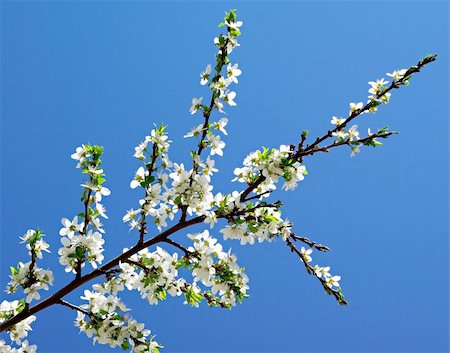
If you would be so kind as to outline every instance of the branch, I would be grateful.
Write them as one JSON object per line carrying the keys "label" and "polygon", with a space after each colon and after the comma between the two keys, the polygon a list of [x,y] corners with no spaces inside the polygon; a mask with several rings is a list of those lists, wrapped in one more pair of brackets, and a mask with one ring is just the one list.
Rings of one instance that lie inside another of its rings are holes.
{"label": "branch", "polygon": [[314,241],[310,241],[308,238],[304,237],[297,236],[296,234],[292,233],[291,234],[291,238],[295,241],[300,241],[308,245],[309,247],[317,249],[318,251],[325,252],[330,251],[332,250],[328,247],[321,244],[318,244]]}
{"label": "branch", "polygon": [[300,158],[304,156],[311,155],[317,152],[328,152],[332,148],[340,146],[347,145],[351,146],[353,143],[354,145],[361,144],[366,144],[371,141],[377,138],[381,138],[385,139],[393,135],[399,134],[395,131],[390,131],[388,132],[378,132],[361,139],[354,140],[352,141],[348,138],[341,141],[337,140],[330,144],[326,146],[321,147],[317,145],[311,150],[307,151],[305,150],[301,152],[299,156]]}
{"label": "branch", "polygon": [[56,303],[64,306],[65,306],[73,310],[75,310],[80,312],[90,317],[92,317],[92,313],[86,311],[80,307],[70,303],[64,300],[60,300]]}
{"label": "branch", "polygon": [[[0,332],[10,330],[14,325],[54,304],[59,304],[74,308],[72,304],[62,301],[62,298],[76,289],[103,274],[109,273],[114,267],[118,266],[120,262],[124,262],[141,250],[158,243],[165,241],[171,235],[190,226],[201,223],[205,220],[205,216],[199,216],[186,221],[186,208],[183,212],[180,222],[161,233],[146,241],[141,236],[142,240],[133,247],[108,262],[102,266],[83,276],[80,274],[76,278],[49,297],[26,310],[24,310],[7,321],[0,323]],[[303,145],[305,141],[306,133],[302,134],[302,139],[299,145],[299,151],[305,155],[309,152],[316,149],[318,145],[332,135],[332,133],[343,128],[352,120],[371,107],[372,103],[368,103],[365,107],[351,114],[347,120],[333,130],[329,130],[324,136],[317,138],[315,142],[303,149]],[[420,71],[421,68],[436,59],[436,55],[427,56],[427,57],[414,66],[407,70],[404,76],[401,80],[395,81],[378,96],[381,97],[391,90],[405,84],[412,74]],[[240,200],[245,202],[248,195],[266,179],[261,173],[255,181],[248,185],[241,195]],[[290,249],[299,256],[305,267],[310,274],[315,274],[314,270],[305,260],[304,256],[295,246],[289,238],[285,240]],[[329,288],[326,284],[324,280],[316,275],[327,292],[332,294],[341,304],[347,304],[340,292]],[[209,119],[214,103],[212,98],[212,104],[208,110],[204,112],[205,122]],[[199,154],[203,149],[203,143],[199,147]],[[227,218],[227,215],[219,215],[218,218]],[[222,55],[225,55],[225,46],[222,49]],[[86,210],[85,215],[85,220],[89,218]],[[241,212],[249,212],[252,210],[245,210]],[[88,202],[89,202],[91,191],[89,193]],[[85,222],[85,231],[87,226],[86,220]],[[202,133],[206,136],[205,129]],[[299,240],[305,242],[305,238]],[[263,207],[270,207],[266,205]]]}
{"label": "branch", "polygon": [[140,268],[148,275],[150,271],[149,270],[146,266],[141,263],[140,262],[128,259],[124,261],[124,262],[135,266]]}
{"label": "branch", "polygon": [[[373,100],[367,103],[364,107],[351,113],[345,121],[341,124],[336,126],[333,130],[329,130],[326,134],[319,138],[317,138],[315,142],[308,146],[304,149],[297,151],[298,156],[303,153],[313,150],[315,147],[328,138],[332,136],[333,133],[345,128],[350,122],[363,113],[367,111],[375,105]],[[436,60],[437,54],[428,56],[418,62],[418,64],[409,68],[405,73],[401,79],[392,81],[391,85],[376,95],[375,99],[379,99],[386,95],[388,92],[395,88],[396,89],[405,84],[411,76],[413,74],[420,71],[421,68],[430,63]]]}
{"label": "branch", "polygon": [[184,252],[184,253],[188,258],[192,256],[194,253],[190,251],[186,248],[180,244],[174,241],[169,238],[167,238],[163,241],[179,249]]}
{"label": "branch", "polygon": [[[317,146],[328,138],[332,136],[332,134],[344,128],[351,121],[372,107],[374,103],[373,102],[369,102],[362,108],[350,114],[350,115],[341,125],[337,125],[333,130],[329,130],[326,134],[321,137],[318,137],[315,142],[305,148],[303,146],[308,132],[306,130],[302,132],[301,139],[298,145],[298,151],[291,157],[302,163],[302,156],[311,155],[316,152],[324,150],[327,148],[335,147],[339,145],[343,145],[348,143],[342,143],[336,145],[332,144],[326,147],[321,148]],[[417,65],[409,68],[401,79],[396,81],[393,81],[390,86],[378,94],[376,97],[378,99],[386,95],[390,91],[395,88],[399,88],[401,85],[405,85],[409,78],[415,73],[420,71],[422,67],[436,60],[437,54],[433,55],[427,56],[425,58],[419,61]],[[246,201],[247,196],[262,183],[267,179],[261,174],[254,182],[250,183],[241,195],[240,200],[242,202]],[[389,136],[379,136],[377,137],[384,138]]]}
{"label": "branch", "polygon": [[[196,153],[193,157],[193,170],[190,176],[189,186],[192,186],[194,176],[198,170],[198,165],[195,161],[195,155],[200,157],[203,150],[205,148],[204,143],[207,133],[209,130],[209,119],[212,112],[214,108],[216,96],[216,91],[212,88],[212,94],[209,106],[203,113],[204,120],[201,139],[198,145],[198,149]],[[218,81],[221,76],[221,72],[223,67],[225,63],[225,58],[228,54],[226,49],[228,44],[228,39],[226,39],[221,49],[221,58],[219,67],[216,71],[216,75],[214,77],[210,82],[214,82]],[[181,208],[182,211],[180,220],[181,222],[185,221],[187,213],[188,205],[182,205]]]}
{"label": "branch", "polygon": [[[145,234],[147,234],[146,219],[146,213],[145,208],[148,203],[147,196],[148,198],[148,189],[149,188],[145,187],[145,193],[144,202],[142,206],[141,207],[141,217],[139,229],[139,237],[138,244],[142,244],[144,241]],[[152,154],[151,161],[149,165],[146,164],[147,169],[149,172],[149,177],[151,177],[158,154],[157,147],[155,143],[153,143],[152,146]]]}
{"label": "branch", "polygon": [[121,262],[125,262],[127,259],[141,250],[148,247],[161,242],[170,235],[180,230],[196,224],[202,223],[205,218],[203,215],[184,222],[181,222],[148,240],[136,245],[118,256],[102,266],[85,275],[75,279],[49,297],[30,308],[28,311],[23,311],[6,321],[0,324],[0,333],[10,329],[15,325],[25,319],[57,303],[66,295],[83,285],[105,273],[117,266]]}
{"label": "branch", "polygon": [[285,240],[287,244],[293,253],[297,254],[304,265],[306,270],[309,274],[314,275],[321,283],[325,291],[329,294],[333,295],[340,305],[348,305],[341,292],[332,288],[331,288],[327,285],[325,280],[322,278],[318,277],[312,266],[308,263],[304,256],[297,248],[288,237]]}

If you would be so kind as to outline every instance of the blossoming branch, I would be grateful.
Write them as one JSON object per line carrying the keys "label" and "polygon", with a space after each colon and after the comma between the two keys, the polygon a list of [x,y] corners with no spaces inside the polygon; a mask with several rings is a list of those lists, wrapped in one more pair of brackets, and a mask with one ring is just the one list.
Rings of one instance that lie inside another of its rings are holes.
{"label": "blossoming branch", "polygon": [[[249,281],[244,268],[239,266],[236,255],[222,245],[219,240],[237,240],[242,246],[278,240],[285,242],[290,251],[297,255],[308,273],[316,278],[325,291],[343,305],[347,304],[340,285],[341,277],[333,272],[329,266],[313,262],[313,251],[328,252],[328,247],[295,233],[294,224],[282,215],[282,200],[272,200],[272,192],[280,187],[287,191],[295,189],[308,174],[305,160],[319,152],[328,152],[335,147],[348,146],[353,157],[365,146],[380,147],[383,140],[397,133],[385,127],[361,133],[354,121],[366,113],[372,114],[390,102],[392,90],[408,85],[413,75],[436,59],[436,55],[428,55],[410,68],[396,70],[381,78],[369,82],[370,88],[367,102],[350,102],[348,116],[331,116],[331,128],[315,140],[308,141],[308,130],[302,131],[299,142],[253,151],[245,158],[241,166],[234,169],[234,181],[243,184],[231,193],[213,192],[212,177],[218,172],[214,160],[223,155],[227,137],[228,109],[237,105],[234,85],[238,84],[242,71],[238,64],[231,61],[231,54],[237,48],[242,25],[233,9],[219,26],[226,30],[213,40],[217,50],[214,64],[208,64],[200,74],[200,83],[208,93],[208,98],[194,97],[189,110],[190,114],[202,120],[183,137],[194,141],[190,165],[175,162],[168,156],[171,144],[166,125],[155,126],[135,149],[134,156],[139,164],[129,188],[139,190],[143,197],[124,214],[123,219],[136,234],[136,242],[105,264],[103,256],[106,234],[101,220],[108,217],[102,200],[112,193],[105,185],[106,181],[101,159],[104,147],[86,144],[77,148],[71,156],[84,176],[80,209],[61,219],[59,261],[71,278],[67,284],[42,300],[43,292],[50,290],[54,278],[52,270],[39,267],[39,261],[50,248],[41,229],[30,229],[20,238],[27,248],[31,260],[12,266],[7,292],[22,297],[16,300],[5,300],[0,303],[0,332],[8,332],[11,343],[0,339],[0,352],[34,353],[37,345],[30,345],[27,339],[37,313],[53,305],[60,305],[76,312],[74,325],[95,342],[136,352],[158,352],[162,346],[145,326],[129,315],[130,310],[120,297],[124,290],[136,291],[152,306],[169,297],[182,297],[183,304],[195,307],[202,305],[230,309],[249,297]],[[94,280],[94,284],[84,290],[80,303],[70,303],[64,297]],[[204,231],[188,233],[184,238],[180,231],[199,224],[204,224]],[[153,225],[159,232],[152,236],[148,235]]]}

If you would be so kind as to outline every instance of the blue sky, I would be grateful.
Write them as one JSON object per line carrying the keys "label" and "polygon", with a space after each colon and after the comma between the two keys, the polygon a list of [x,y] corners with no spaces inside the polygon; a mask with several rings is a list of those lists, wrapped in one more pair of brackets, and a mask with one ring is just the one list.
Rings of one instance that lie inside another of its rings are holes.
{"label": "blue sky", "polygon": [[[342,276],[341,284],[350,305],[342,308],[324,294],[318,282],[306,274],[302,266],[281,241],[244,248],[234,241],[223,244],[234,249],[250,277],[251,298],[231,311],[203,307],[196,310],[183,305],[179,297],[150,307],[134,293],[124,295],[136,318],[145,322],[168,352],[447,352],[449,347],[448,305],[448,132],[448,3],[444,1],[320,2],[112,2],[4,1],[1,5],[2,14],[1,175],[1,285],[6,285],[9,265],[28,259],[18,237],[31,227],[42,227],[54,251],[41,265],[52,267],[56,275],[55,289],[72,279],[57,263],[60,219],[80,212],[80,175],[69,155],[83,142],[105,146],[104,167],[112,194],[105,203],[108,210],[106,258],[110,258],[135,241],[135,236],[121,220],[125,210],[136,206],[140,194],[129,189],[129,182],[139,164],[132,157],[134,149],[155,123],[165,122],[174,141],[170,155],[174,161],[187,161],[192,142],[181,137],[200,121],[188,113],[191,97],[208,96],[207,90],[199,85],[199,74],[214,57],[213,40],[225,10],[235,7],[244,23],[241,45],[230,57],[244,71],[236,88],[238,107],[226,109],[230,120],[225,156],[217,161],[221,174],[215,178],[215,191],[232,191],[232,171],[250,151],[264,147],[297,142],[302,129],[309,129],[312,138],[329,129],[331,116],[347,114],[348,103],[367,99],[368,81],[383,77],[384,73],[412,65],[428,53],[439,53],[438,60],[413,78],[409,87],[393,92],[391,105],[381,107],[379,114],[361,117],[360,128],[389,126],[400,133],[379,149],[366,148],[354,159],[346,148],[305,160],[310,174],[295,192],[277,192],[275,197],[284,200],[284,214],[296,224],[296,231],[331,247],[333,252],[314,258]],[[73,327],[74,313],[56,306],[39,314],[30,339],[43,352],[109,351],[108,347],[95,345]],[[79,292],[69,297],[76,303]]]}

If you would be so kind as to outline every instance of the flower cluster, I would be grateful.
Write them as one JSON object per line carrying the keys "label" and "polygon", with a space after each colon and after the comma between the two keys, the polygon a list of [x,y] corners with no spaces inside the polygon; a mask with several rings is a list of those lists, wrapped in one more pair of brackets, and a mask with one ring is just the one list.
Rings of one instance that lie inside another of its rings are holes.
{"label": "flower cluster", "polygon": [[[226,14],[224,20],[219,26],[225,26],[227,29],[227,33],[214,38],[214,44],[219,48],[216,57],[215,75],[211,76],[212,68],[210,64],[207,65],[205,70],[200,74],[201,79],[200,84],[209,86],[213,93],[212,106],[208,107],[202,104],[203,97],[192,99],[192,104],[189,112],[194,115],[199,109],[204,114],[210,114],[211,109],[216,109],[221,113],[225,103],[231,106],[236,106],[234,100],[236,96],[236,92],[229,90],[230,83],[238,83],[238,77],[242,73],[237,64],[231,64],[229,60],[228,55],[239,45],[236,38],[240,36],[239,28],[243,25],[242,21],[236,21],[236,12],[232,11]],[[226,70],[226,76],[222,76],[221,72],[224,65],[227,65]]]}
{"label": "flower cluster", "polygon": [[[123,222],[129,222],[131,229],[136,228],[141,231],[147,216],[152,217],[154,223],[160,230],[167,226],[167,221],[172,220],[180,208],[184,207],[189,215],[209,215],[214,197],[212,193],[211,176],[217,171],[214,160],[208,156],[205,162],[197,155],[195,159],[195,168],[187,169],[184,164],[172,163],[167,154],[153,156],[153,160],[162,160],[161,166],[153,162],[152,171],[159,169],[157,176],[153,176],[151,171],[143,167],[139,168],[130,184],[131,188],[143,187],[146,191],[146,197],[139,201],[140,209],[130,209],[123,218]],[[224,128],[228,120],[224,118],[211,124],[212,128],[225,132]],[[218,141],[212,136],[212,140]]]}
{"label": "flower cluster", "polygon": [[[236,93],[230,90],[230,85],[238,82],[238,78],[242,73],[237,64],[230,64],[228,54],[238,45],[237,38],[240,34],[239,28],[243,23],[236,20],[236,14],[234,10],[227,14],[222,25],[227,27],[227,34],[218,36],[214,41],[219,50],[216,59],[215,73],[212,75],[212,67],[210,63],[201,74],[200,84],[209,86],[212,93],[211,106],[202,105],[203,97],[193,99],[190,113],[194,114],[200,110],[205,118],[205,122],[192,129],[184,137],[194,137],[198,139],[198,151],[191,151],[193,162],[193,168],[189,169],[182,163],[172,163],[167,154],[170,144],[164,126],[154,128],[141,144],[135,148],[136,152],[134,156],[144,162],[144,166],[139,168],[130,184],[131,188],[143,187],[146,192],[145,198],[139,201],[140,209],[130,209],[123,218],[123,222],[129,222],[131,229],[137,228],[142,238],[146,231],[147,222],[146,217],[152,217],[154,225],[160,230],[166,227],[168,220],[172,220],[178,211],[182,210],[182,217],[195,214],[199,216],[206,216],[212,225],[216,222],[215,215],[210,211],[214,200],[210,183],[212,175],[219,170],[215,166],[215,162],[211,157],[215,155],[222,156],[225,143],[217,132],[227,134],[225,128],[228,122],[227,118],[223,117],[213,122],[209,121],[210,114],[215,109],[221,112],[225,103],[231,106],[237,105],[234,101]],[[209,150],[209,155],[204,159],[200,158],[203,150]],[[222,75],[223,67],[227,73]]]}
{"label": "flower cluster", "polygon": [[60,256],[60,264],[65,266],[65,271],[76,273],[78,268],[83,268],[86,261],[90,262],[93,268],[97,268],[97,263],[101,263],[104,259],[103,252],[103,247],[104,241],[100,232],[89,230],[87,234],[74,235],[70,237],[64,237],[60,240],[63,245],[58,252]]}
{"label": "flower cluster", "polygon": [[120,264],[121,273],[119,277],[129,290],[135,289],[138,290],[142,298],[147,300],[151,304],[157,304],[159,300],[162,300],[166,298],[167,293],[172,296],[178,296],[182,294],[181,288],[185,285],[184,279],[177,279],[178,273],[178,253],[171,255],[158,246],[155,251],[149,252],[147,248],[140,251],[136,254],[130,257],[127,261]]}
{"label": "flower cluster", "polygon": [[38,346],[34,345],[29,345],[28,341],[26,340],[21,343],[20,348],[17,349],[10,346],[6,344],[5,340],[0,340],[0,353],[35,353]]}
{"label": "flower cluster", "polygon": [[[363,140],[363,142],[360,141],[359,134],[357,130],[357,125],[352,126],[346,130],[347,121],[352,119],[359,114],[368,113],[376,113],[378,105],[390,103],[391,94],[388,90],[401,85],[410,85],[408,80],[411,75],[404,77],[408,70],[404,69],[400,69],[386,75],[392,78],[392,82],[390,86],[387,85],[390,83],[383,78],[368,82],[370,86],[368,100],[365,106],[363,102],[355,103],[350,103],[350,110],[348,119],[333,116],[330,123],[337,126],[336,127],[331,135],[335,137],[337,142],[344,142],[351,147],[351,156],[353,156],[360,151],[361,144],[377,147],[382,145],[382,143],[376,140],[376,136],[370,138],[372,135],[369,130],[368,138]],[[382,134],[387,132],[387,126],[378,131],[378,134]],[[430,57],[426,56],[424,60],[428,59]]]}
{"label": "flower cluster", "polygon": [[26,296],[26,302],[29,303],[33,300],[40,300],[40,290],[49,290],[49,284],[52,284],[54,278],[52,270],[47,270],[37,267],[30,262],[25,263],[19,262],[18,267],[11,267],[10,281],[8,284],[8,293],[15,293],[19,287],[22,287]]}
{"label": "flower cluster", "polygon": [[281,216],[280,203],[270,204],[263,202],[253,204],[249,202],[246,205],[245,211],[241,211],[237,216],[229,218],[229,224],[219,231],[223,234],[224,239],[235,239],[239,240],[241,245],[254,244],[256,240],[260,243],[266,241],[271,242],[276,236],[280,236],[284,239],[289,233],[292,227],[292,223],[287,220],[283,220]]}
{"label": "flower cluster", "polygon": [[253,191],[256,195],[268,196],[270,192],[276,189],[275,185],[280,177],[285,180],[282,188],[286,190],[294,189],[297,185],[299,181],[302,181],[307,173],[305,166],[292,158],[293,153],[291,146],[281,145],[279,149],[273,148],[269,149],[264,147],[262,151],[258,150],[248,155],[244,160],[242,168],[237,168],[233,171],[236,177],[232,180],[244,183],[251,184],[257,180],[261,175],[265,177],[264,181],[260,184]]}
{"label": "flower cluster", "polygon": [[[134,157],[140,160],[144,161],[148,158],[152,159],[155,154],[163,159],[167,153],[170,146],[171,141],[169,140],[165,130],[166,126],[162,125],[158,128],[156,127],[151,130],[151,134],[145,137],[144,141],[139,144],[135,149]],[[152,147],[150,150],[149,145],[150,143]]]}
{"label": "flower cluster", "polygon": [[[218,243],[216,239],[210,236],[207,229],[201,233],[189,234],[188,237],[193,240],[193,245],[187,249],[194,255],[189,256],[188,261],[188,267],[192,272],[194,279],[194,283],[185,289],[185,302],[197,307],[199,302],[205,298],[210,306],[219,306],[229,308],[236,305],[237,302],[241,302],[243,298],[247,298],[248,282],[248,278],[243,269],[236,264],[237,258],[231,251],[224,252],[221,244]],[[199,282],[212,290],[200,294],[197,284]]]}
{"label": "flower cluster", "polygon": [[[314,273],[318,278],[323,280],[326,286],[331,289],[335,288],[340,289],[339,282],[341,278],[340,276],[334,276],[329,273],[331,267],[327,266],[323,267],[316,265],[311,269],[315,272]],[[300,252],[302,256],[302,260],[307,264],[313,261],[311,256],[313,249],[311,248],[305,249],[305,247],[301,247]]]}
{"label": "flower cluster", "polygon": [[71,220],[66,218],[62,218],[61,222],[63,226],[60,231],[62,247],[58,251],[60,258],[60,264],[65,265],[65,272],[72,272],[79,275],[86,262],[90,262],[94,269],[103,261],[103,246],[104,242],[102,235],[104,231],[99,217],[107,218],[105,207],[100,203],[104,196],[109,196],[111,191],[103,185],[105,180],[100,158],[103,152],[103,147],[94,145],[83,145],[77,148],[75,153],[71,157],[78,161],[77,168],[82,168],[82,172],[88,175],[89,179],[86,183],[81,185],[83,187],[82,200],[84,204],[84,211],[76,216]]}
{"label": "flower cluster", "polygon": [[[201,136],[199,143],[200,149],[198,153],[193,152],[194,164],[196,166],[201,163],[200,156],[201,151],[205,148],[210,148],[210,154],[222,156],[225,144],[221,139],[219,135],[214,135],[213,130],[215,129],[227,134],[224,128],[228,124],[228,119],[224,117],[217,122],[213,123],[209,123],[209,117],[213,109],[223,114],[223,108],[225,104],[232,106],[238,105],[235,103],[236,93],[230,89],[232,83],[238,84],[238,78],[242,73],[237,64],[231,64],[228,56],[236,46],[240,46],[237,42],[237,38],[240,34],[239,27],[243,26],[241,21],[236,21],[236,12],[232,11],[226,14],[224,21],[219,26],[227,26],[227,33],[214,39],[214,43],[218,48],[216,59],[215,73],[211,76],[212,68],[210,64],[207,65],[205,70],[200,75],[201,79],[199,84],[209,86],[212,93],[212,97],[210,107],[202,104],[203,97],[197,98],[193,98],[190,110],[191,114],[194,114],[200,110],[206,119],[204,124],[199,125],[184,137]],[[222,72],[225,66],[225,73]]]}
{"label": "flower cluster", "polygon": [[[140,208],[136,210],[130,209],[123,218],[123,222],[129,222],[131,229],[137,228],[143,235],[146,231],[146,216],[152,217],[156,226],[161,229],[167,225],[167,218],[172,220],[178,208],[174,203],[164,202],[164,192],[169,189],[167,185],[169,174],[172,170],[173,164],[169,159],[168,152],[171,142],[168,137],[165,125],[152,129],[150,135],[145,137],[144,142],[139,145],[136,149],[135,157],[143,161],[144,165],[138,168],[133,179],[130,183],[130,187],[133,189],[140,187],[145,190],[145,198],[139,200]],[[152,174],[159,169],[159,173],[156,176]]]}
{"label": "flower cluster", "polygon": [[43,257],[43,251],[49,252],[49,245],[43,240],[44,234],[39,229],[37,230],[30,229],[21,237],[22,243],[27,243],[27,248],[32,260],[26,263],[19,262],[18,266],[10,268],[11,272],[10,279],[7,290],[8,293],[15,293],[20,286],[22,288],[26,297],[26,303],[30,303],[31,301],[40,299],[40,290],[49,290],[49,285],[53,283],[53,272],[36,266],[36,260]]}
{"label": "flower cluster", "polygon": [[[398,87],[401,85],[409,85],[408,78],[411,76],[405,77],[407,70],[405,69],[400,69],[386,75],[392,77],[393,81],[389,87],[388,84],[390,83],[383,78],[368,82],[370,86],[368,100],[366,105],[362,102],[354,103],[350,103],[349,117],[347,119],[340,117],[333,116],[330,122],[336,126],[331,135],[336,138],[336,142],[343,143],[349,145],[351,149],[351,156],[353,156],[360,151],[361,144],[369,145],[375,147],[381,146],[383,144],[376,140],[376,136],[371,138],[370,128],[369,131],[368,138],[363,140],[363,142],[360,141],[359,134],[357,125],[352,125],[350,128],[346,129],[347,121],[351,120],[359,114],[368,113],[375,113],[377,110],[379,105],[389,103],[391,95],[389,91],[392,87]],[[386,133],[388,128],[383,128],[378,131],[378,133]]]}
{"label": "flower cluster", "polygon": [[20,239],[23,241],[20,243],[27,243],[26,247],[29,251],[29,256],[35,256],[40,259],[44,258],[43,257],[43,251],[50,253],[49,248],[49,244],[43,239],[44,235],[39,229],[37,230],[29,229]]}
{"label": "flower cluster", "polygon": [[134,319],[123,313],[129,310],[121,301],[117,296],[94,291],[85,290],[84,294],[81,298],[89,302],[81,305],[81,309],[78,313],[75,321],[75,325],[80,328],[80,332],[84,332],[89,337],[93,337],[93,343],[107,344],[112,348],[119,346],[126,350],[131,348],[131,352],[140,353],[148,352],[157,353],[161,347],[150,335],[152,331],[145,329],[144,324],[138,322]]}
{"label": "flower cluster", "polygon": [[[359,151],[359,136],[358,125],[353,125],[346,130],[344,126],[346,119],[338,117],[333,116],[331,120],[331,124],[336,125],[336,129],[338,129],[331,134],[336,138],[337,141],[346,141],[352,148],[352,157]],[[358,111],[362,109],[364,103],[361,102],[357,103],[350,103],[350,114]]]}
{"label": "flower cluster", "polygon": [[[12,327],[9,331],[10,339],[17,345],[22,345],[27,349],[28,345],[27,341],[22,340],[27,337],[30,330],[31,332],[31,324],[35,321],[36,317],[35,316],[31,316],[26,319],[21,321]],[[5,300],[0,303],[0,323],[8,320],[21,312],[25,309],[25,302],[22,298],[22,300],[15,300],[11,302]],[[5,345],[4,341],[0,340],[0,348],[0,352],[4,352],[1,349],[4,349],[8,352],[6,349],[10,349],[14,351],[14,348]],[[19,353],[26,353],[23,350]]]}

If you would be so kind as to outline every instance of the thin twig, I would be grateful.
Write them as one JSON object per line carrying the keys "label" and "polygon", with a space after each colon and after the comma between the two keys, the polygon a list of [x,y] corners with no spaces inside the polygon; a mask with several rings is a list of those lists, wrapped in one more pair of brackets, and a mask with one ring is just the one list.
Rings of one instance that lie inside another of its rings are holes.
{"label": "thin twig", "polygon": [[163,241],[179,249],[184,252],[184,253],[188,258],[192,256],[194,253],[190,251],[186,248],[180,244],[174,241],[169,238],[167,238]]}
{"label": "thin twig", "polygon": [[62,300],[57,301],[57,304],[59,304],[63,306],[65,306],[73,310],[79,311],[80,312],[90,317],[92,317],[92,313],[89,312],[85,310],[80,307],[73,304],[67,301],[60,299]]}
{"label": "thin twig", "polygon": [[290,235],[293,240],[296,241],[300,241],[304,243],[310,247],[313,248],[317,249],[318,251],[325,252],[330,251],[332,250],[328,247],[321,244],[318,244],[314,241],[312,241],[305,237],[297,236],[296,234],[292,233]]}
{"label": "thin twig", "polygon": [[318,276],[315,271],[313,267],[308,263],[306,258],[305,257],[297,248],[288,237],[285,240],[291,251],[292,252],[298,255],[301,261],[304,265],[306,270],[310,275],[314,275],[320,282],[322,285],[324,289],[328,294],[332,294],[339,303],[339,304],[343,305],[347,305],[348,304],[341,293],[339,291],[329,287],[324,279]]}

